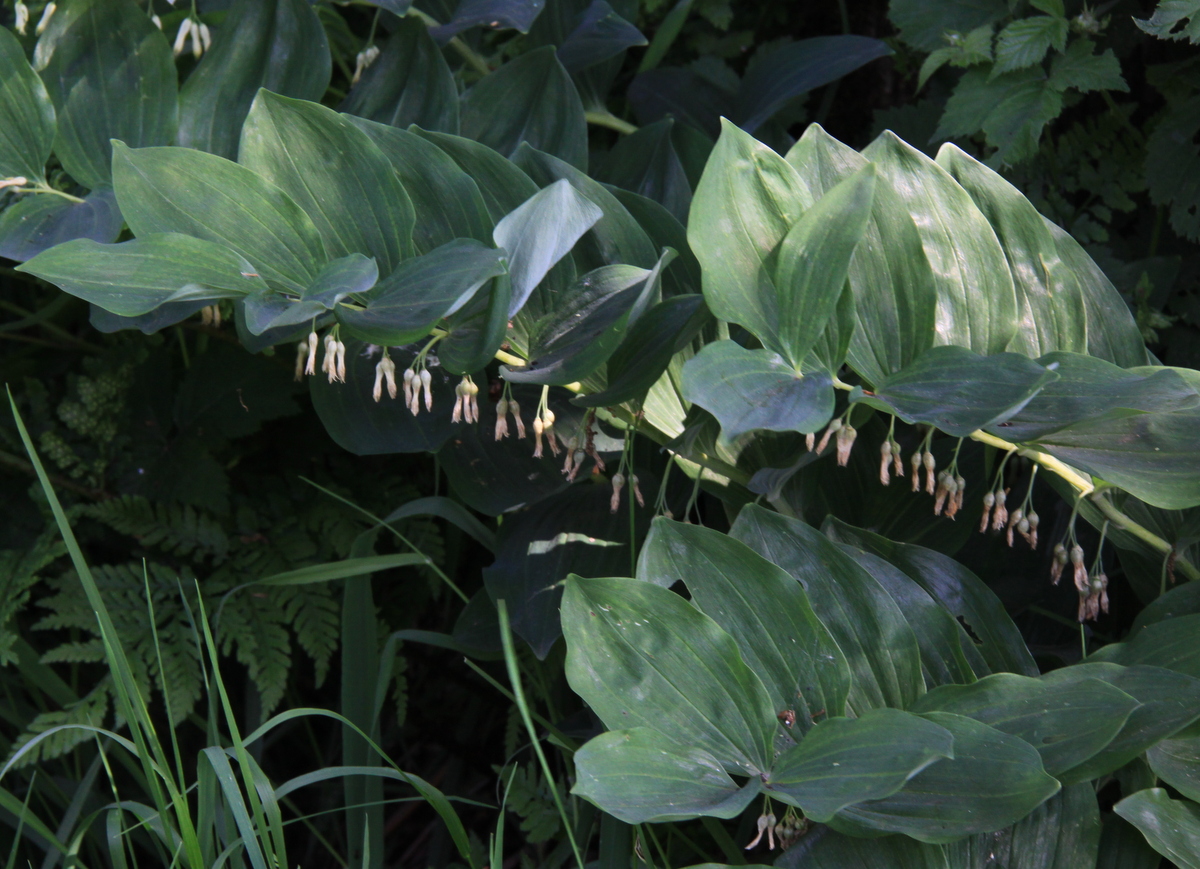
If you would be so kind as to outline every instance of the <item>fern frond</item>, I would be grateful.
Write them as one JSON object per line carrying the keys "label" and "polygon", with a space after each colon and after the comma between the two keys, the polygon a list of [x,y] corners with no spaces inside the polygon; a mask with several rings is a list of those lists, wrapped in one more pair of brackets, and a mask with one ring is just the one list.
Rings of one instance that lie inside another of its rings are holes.
{"label": "fern frond", "polygon": [[229,540],[219,521],[189,505],[152,503],[143,496],[126,495],[83,508],[82,514],[99,521],[120,533],[134,537],[142,545],[184,557],[210,558],[218,564],[224,561],[229,551]]}
{"label": "fern frond", "polygon": [[[110,702],[111,682],[107,675],[93,690],[71,706],[61,710],[40,713],[30,722],[25,731],[13,744],[6,761],[16,755],[18,751],[39,734],[56,727],[70,725],[102,726],[107,716]],[[91,731],[76,729],[65,729],[47,737],[20,759],[15,766],[20,769],[62,756],[77,746],[94,738],[95,734]]]}

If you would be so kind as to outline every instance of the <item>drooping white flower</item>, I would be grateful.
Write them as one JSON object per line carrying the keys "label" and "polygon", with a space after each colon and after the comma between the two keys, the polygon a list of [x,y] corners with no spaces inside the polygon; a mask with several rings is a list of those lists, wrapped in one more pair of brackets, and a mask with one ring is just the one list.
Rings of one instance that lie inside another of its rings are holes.
{"label": "drooping white flower", "polygon": [[173,53],[177,58],[183,54],[187,40],[194,26],[193,20],[189,17],[182,22],[176,36],[173,46]]}
{"label": "drooping white flower", "polygon": [[29,9],[25,3],[18,0],[15,5],[15,21],[14,25],[17,33],[23,36],[26,35],[26,29],[29,19]]}
{"label": "drooping white flower", "polygon": [[45,31],[54,15],[57,8],[57,4],[53,2],[49,2],[46,6],[40,19],[35,29],[35,34],[40,35]]}

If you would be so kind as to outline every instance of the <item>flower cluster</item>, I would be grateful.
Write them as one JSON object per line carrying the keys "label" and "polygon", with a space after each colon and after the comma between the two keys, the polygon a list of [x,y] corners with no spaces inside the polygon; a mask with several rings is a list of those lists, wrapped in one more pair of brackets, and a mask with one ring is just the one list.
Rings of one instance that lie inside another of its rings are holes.
{"label": "flower cluster", "polygon": [[857,430],[846,421],[839,417],[831,420],[818,443],[815,434],[811,433],[806,436],[806,445],[809,451],[822,453],[828,445],[831,439],[835,439],[838,466],[847,466],[853,445],[857,437]]}
{"label": "flower cluster", "polygon": [[211,46],[212,42],[211,33],[207,25],[196,20],[189,16],[182,23],[177,33],[173,48],[174,55],[177,57],[183,54],[185,50],[185,45],[190,37],[192,54],[198,60]]}
{"label": "flower cluster", "polygon": [[1068,563],[1072,566],[1072,578],[1079,596],[1078,621],[1096,620],[1101,612],[1109,613],[1109,601],[1107,593],[1108,578],[1100,568],[1098,555],[1091,576],[1084,564],[1084,550],[1078,543],[1074,543],[1068,548],[1065,543],[1059,543],[1054,546],[1051,573],[1052,583],[1057,586]]}
{"label": "flower cluster", "polygon": [[[23,36],[26,35],[27,27],[30,17],[30,12],[28,6],[19,0],[15,5],[15,18],[14,25],[17,33]],[[40,35],[45,31],[57,9],[56,2],[49,2],[44,8],[41,16],[35,28],[35,34]]]}

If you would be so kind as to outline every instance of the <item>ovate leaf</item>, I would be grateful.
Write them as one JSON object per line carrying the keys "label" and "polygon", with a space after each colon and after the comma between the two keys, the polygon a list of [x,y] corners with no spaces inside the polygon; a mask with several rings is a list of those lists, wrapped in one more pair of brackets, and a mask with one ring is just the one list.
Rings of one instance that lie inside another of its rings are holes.
{"label": "ovate leaf", "polygon": [[329,83],[332,64],[326,33],[317,15],[307,0],[236,0],[213,35],[213,44],[187,79],[180,92],[179,144],[235,160],[243,122],[259,89],[301,100],[320,100]]}
{"label": "ovate leaf", "polygon": [[1181,869],[1200,869],[1200,806],[1188,800],[1172,800],[1165,789],[1153,788],[1135,793],[1114,805],[1114,812],[1138,828],[1154,849],[1171,860]]}
{"label": "ovate leaf", "polygon": [[1065,46],[1069,28],[1068,20],[1061,16],[1034,16],[1013,21],[1000,32],[996,44],[993,75],[1024,68],[1040,62],[1051,47],[1061,52]]}
{"label": "ovate leaf", "polygon": [[558,58],[568,72],[577,73],[620,54],[629,48],[648,44],[646,37],[632,24],[623,18],[604,0],[593,0],[583,12],[575,29],[570,32],[557,50]]}
{"label": "ovate leaf", "polygon": [[87,238],[102,244],[108,244],[116,241],[122,230],[123,221],[112,188],[101,188],[88,194],[84,202],[75,202],[51,195],[28,196],[6,207],[0,214],[0,257],[22,262],[58,244],[78,238]]}
{"label": "ovate leaf", "polygon": [[396,178],[389,161],[367,135],[333,111],[314,103],[279,96],[263,90],[256,96],[243,128],[238,161],[286,192],[312,219],[331,258],[357,253],[374,257],[384,277],[412,252],[412,231],[415,219],[412,203]]}
{"label": "ovate leaf", "polygon": [[155,233],[116,245],[103,245],[87,239],[77,239],[44,251],[18,268],[53,283],[65,291],[121,316],[139,316],[171,301],[196,301],[238,297],[266,290],[266,285],[241,256],[221,245],[177,233]]}
{"label": "ovate leaf", "polygon": [[175,136],[178,118],[177,79],[173,57],[165,36],[133,0],[86,0],[66,5],[52,17],[35,50],[34,61],[57,112],[55,151],[67,172],[84,186],[95,189],[112,181],[111,139],[118,139],[135,147],[169,144]]}
{"label": "ovate leaf", "polygon": [[0,177],[20,176],[37,180],[43,179],[45,166],[55,137],[55,110],[45,87],[26,59],[24,50],[14,34],[5,29],[0,33]]}
{"label": "ovate leaf", "polygon": [[129,226],[139,236],[157,232],[177,232],[220,243],[244,256],[264,278],[298,293],[308,286],[327,257],[312,221],[286,193],[251,170],[223,158],[184,148],[130,149],[119,143],[114,150],[114,181],[118,203]]}
{"label": "ovate leaf", "polygon": [[562,624],[567,643],[566,675],[572,689],[589,704],[606,726],[618,728],[645,726],[671,737],[678,744],[698,748],[712,755],[722,766],[753,776],[767,770],[772,755],[771,740],[777,724],[769,695],[758,677],[743,663],[734,640],[713,621],[675,593],[654,584],[630,579],[582,579],[571,577],[567,579],[562,608]]}

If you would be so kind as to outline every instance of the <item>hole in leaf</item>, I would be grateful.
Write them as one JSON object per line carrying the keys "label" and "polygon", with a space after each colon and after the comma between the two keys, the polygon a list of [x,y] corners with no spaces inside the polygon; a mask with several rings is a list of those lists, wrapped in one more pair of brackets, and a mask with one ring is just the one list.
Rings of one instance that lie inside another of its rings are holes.
{"label": "hole in leaf", "polygon": [[984,643],[981,639],[974,631],[970,625],[962,615],[957,616],[957,620],[960,625],[966,632],[973,642],[977,645],[981,645]]}

